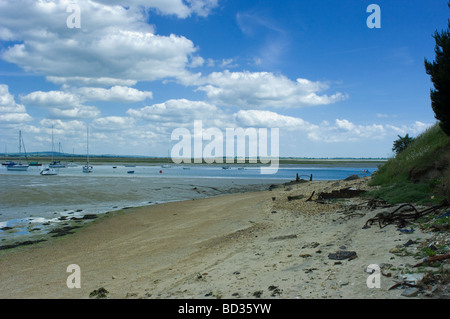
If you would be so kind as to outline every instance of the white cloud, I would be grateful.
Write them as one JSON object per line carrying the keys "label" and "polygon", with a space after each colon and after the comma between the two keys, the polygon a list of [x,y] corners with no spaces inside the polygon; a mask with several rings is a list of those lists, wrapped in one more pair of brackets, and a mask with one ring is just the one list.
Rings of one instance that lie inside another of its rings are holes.
{"label": "white cloud", "polygon": [[284,130],[292,131],[296,130],[301,131],[306,131],[311,130],[319,128],[318,127],[300,118],[282,115],[274,112],[269,111],[249,110],[239,110],[234,116],[238,124],[244,126],[253,127],[280,128]]}
{"label": "white cloud", "polygon": [[81,100],[79,96],[71,93],[60,91],[50,91],[46,92],[40,91],[36,91],[21,97],[21,101],[26,104],[36,106],[47,108],[52,108],[67,109],[72,108],[81,104]]}
{"label": "white cloud", "polygon": [[101,111],[96,107],[82,104],[87,101],[131,102],[137,102],[152,98],[153,94],[149,91],[142,91],[132,88],[121,86],[115,86],[109,89],[89,87],[85,87],[74,89],[70,92],[64,91],[47,91],[49,92],[37,91],[33,92],[21,97],[21,101],[27,105],[40,107],[48,109],[51,116],[57,118],[89,119],[98,117]]}
{"label": "white cloud", "polygon": [[9,124],[16,124],[28,122],[32,120],[32,117],[28,114],[24,105],[16,103],[13,95],[9,91],[9,86],[2,84],[0,84],[0,123]]}
{"label": "white cloud", "polygon": [[100,111],[97,107],[89,106],[78,106],[68,109],[50,108],[49,111],[51,116],[56,118],[75,119],[90,119],[98,117],[101,113]]}
{"label": "white cloud", "polygon": [[198,56],[196,56],[191,58],[191,63],[190,61],[189,66],[190,68],[194,68],[199,67],[204,65],[205,61],[202,57]]}
{"label": "white cloud", "polygon": [[339,143],[373,141],[387,139],[394,140],[397,134],[403,134],[417,135],[423,132],[432,125],[417,121],[409,125],[405,125],[398,127],[388,124],[356,124],[346,119],[337,119],[332,123],[326,121],[316,124],[311,123],[299,117],[288,116],[269,111],[253,110],[241,110],[233,115],[237,125],[245,127],[279,128],[281,133],[286,132],[290,134],[305,134],[305,137],[311,141],[327,143]]}
{"label": "white cloud", "polygon": [[120,131],[133,128],[135,121],[133,118],[128,117],[110,116],[111,117],[98,118],[94,120],[93,119],[92,126],[98,130],[103,131]]}
{"label": "white cloud", "polygon": [[76,90],[85,100],[94,101],[103,101],[126,102],[135,102],[142,101],[153,98],[153,93],[149,91],[140,91],[136,89],[128,87],[120,86],[114,86],[109,89],[89,87],[83,87]]}
{"label": "white cloud", "polygon": [[[81,9],[81,29],[69,29],[66,25],[66,20],[69,14],[65,11],[70,1],[57,0],[51,1],[36,1],[28,0],[10,1],[0,0],[0,27],[2,38],[15,39],[17,43],[3,50],[1,57],[8,62],[13,63],[27,71],[34,72],[58,83],[74,83],[78,80],[83,81],[82,85],[93,83],[115,85],[130,85],[142,80],[154,80],[168,78],[182,78],[190,75],[186,69],[196,50],[192,41],[182,36],[171,35],[167,36],[156,35],[152,26],[147,23],[147,14],[139,8],[139,2],[129,1],[131,7],[127,9],[122,6],[104,2],[100,3],[92,0],[81,0],[77,2]],[[180,0],[176,2],[192,10],[199,10],[208,6],[209,1],[192,1],[188,7]],[[154,1],[153,4],[158,7],[168,7],[163,1]],[[200,59],[196,58],[194,63],[198,63]]]}
{"label": "white cloud", "polygon": [[233,106],[248,108],[262,107],[291,108],[308,106],[329,104],[344,100],[348,97],[341,93],[336,93],[330,96],[326,95],[319,95],[319,92],[324,91],[329,86],[321,82],[315,82],[304,79],[297,79],[295,82],[282,75],[278,75],[268,72],[230,72],[227,70],[223,72],[215,72],[203,79],[204,84],[197,89],[205,92],[211,102],[218,105]]}
{"label": "white cloud", "polygon": [[78,86],[98,86],[102,87],[106,86],[107,87],[116,85],[123,86],[132,86],[136,84],[138,80],[124,80],[112,78],[104,77],[92,78],[86,77],[70,76],[68,77],[50,76],[45,77],[48,81],[56,84]]}
{"label": "white cloud", "polygon": [[139,109],[130,109],[125,113],[129,116],[139,120],[149,121],[156,126],[161,127],[176,127],[191,126],[195,120],[202,120],[209,125],[216,126],[223,126],[229,117],[221,110],[212,104],[201,101],[192,101],[184,99],[177,100],[173,99],[160,104],[156,104]]}
{"label": "white cloud", "polygon": [[218,0],[185,0],[187,1],[179,0],[95,0],[95,2],[101,3],[107,5],[139,6],[142,6],[147,8],[154,9],[159,13],[165,15],[174,15],[180,18],[186,18],[194,14],[201,16],[207,16],[218,4]]}
{"label": "white cloud", "polygon": [[44,108],[48,110],[51,117],[57,118],[88,119],[98,117],[100,114],[100,110],[96,107],[83,105],[81,97],[79,95],[68,92],[58,91],[50,91],[48,92],[36,91],[21,97],[21,101],[27,105],[35,106]]}
{"label": "white cloud", "polygon": [[45,129],[45,133],[49,135],[51,134],[53,129],[54,135],[78,135],[83,134],[86,130],[86,126],[84,122],[77,120],[65,121],[57,119],[44,119],[39,122],[39,125]]}

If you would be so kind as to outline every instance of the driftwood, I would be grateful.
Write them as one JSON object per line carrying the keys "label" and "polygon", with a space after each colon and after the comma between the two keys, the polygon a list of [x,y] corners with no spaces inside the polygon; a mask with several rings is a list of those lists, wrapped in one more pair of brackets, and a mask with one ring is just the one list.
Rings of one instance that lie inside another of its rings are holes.
{"label": "driftwood", "polygon": [[311,201],[313,196],[314,196],[315,192],[314,190],[310,196],[306,201],[307,202]]}
{"label": "driftwood", "polygon": [[288,201],[297,200],[304,198],[304,195],[298,195],[294,196],[288,196]]}
{"label": "driftwood", "polygon": [[411,284],[404,282],[401,282],[397,283],[390,287],[388,290],[392,290],[399,287],[404,286],[410,287],[413,288],[420,288],[421,286],[413,284]]}
{"label": "driftwood", "polygon": [[443,260],[450,259],[450,254],[444,254],[446,255],[441,255],[433,256],[428,258],[422,262],[415,265],[413,266],[415,267],[419,267],[425,264],[426,263],[430,265],[437,261],[441,261]]}
{"label": "driftwood", "polygon": [[318,200],[332,199],[336,199],[349,198],[357,197],[366,192],[365,190],[359,190],[349,187],[342,189],[338,190],[334,190],[330,193],[325,193],[323,192],[318,195]]}
{"label": "driftwood", "polygon": [[[367,229],[373,224],[377,222],[380,228],[383,228],[391,224],[397,224],[398,227],[404,227],[409,220],[415,220],[437,210],[438,209],[444,206],[444,205],[433,206],[422,211],[418,211],[412,204],[403,204],[390,213],[389,212],[385,212],[377,214],[374,218],[369,219],[364,226],[363,229]],[[409,209],[408,212],[400,212],[401,208],[410,207],[410,211]]]}

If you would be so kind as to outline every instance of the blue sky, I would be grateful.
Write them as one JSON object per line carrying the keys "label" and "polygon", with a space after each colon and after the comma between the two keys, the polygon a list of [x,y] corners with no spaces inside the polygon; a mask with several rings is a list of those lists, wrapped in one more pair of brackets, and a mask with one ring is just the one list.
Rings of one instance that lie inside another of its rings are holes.
{"label": "blue sky", "polygon": [[[204,128],[214,127],[223,130],[237,127],[280,128],[280,156],[313,157],[389,157],[396,135],[418,135],[435,122],[428,94],[432,85],[423,65],[424,59],[434,60],[434,31],[446,28],[450,12],[445,0],[373,1],[353,0],[296,1],[180,0],[80,0],[76,1],[54,0],[0,0],[0,150],[17,151],[18,130],[23,133],[27,151],[50,150],[52,126],[56,143],[60,142],[65,152],[84,153],[86,126],[90,128],[90,151],[97,154],[165,156],[173,144],[171,133],[177,128],[193,129],[194,120],[202,120]],[[381,28],[368,28],[366,21],[370,14],[366,10],[371,3],[380,6]],[[81,28],[68,28],[66,22],[71,13],[66,10],[72,2],[80,8]]]}

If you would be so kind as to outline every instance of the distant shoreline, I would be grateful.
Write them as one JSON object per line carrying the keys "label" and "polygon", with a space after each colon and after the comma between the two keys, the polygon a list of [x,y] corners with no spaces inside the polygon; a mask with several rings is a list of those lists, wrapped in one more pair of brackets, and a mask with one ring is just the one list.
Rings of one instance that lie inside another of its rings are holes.
{"label": "distant shoreline", "polygon": [[[383,164],[389,159],[375,158],[331,158],[327,159],[323,158],[279,158],[279,164],[318,164],[322,165],[361,164]],[[139,157],[103,156],[94,156],[96,155],[90,157],[90,162],[97,165],[104,164],[120,163],[127,164],[131,163],[136,164],[174,164],[172,159],[166,158]],[[85,158],[79,155],[71,156],[64,156],[56,155],[56,158],[64,162],[73,162],[79,164],[85,162]],[[48,156],[29,156],[28,161],[37,161],[41,163],[51,162],[52,158]],[[16,156],[1,156],[0,161],[12,161],[25,160]],[[234,163],[228,165],[262,165],[262,163],[252,164],[247,159],[245,163]],[[187,163],[186,165],[200,165],[207,164],[204,160],[202,164],[194,164],[193,159],[191,164]],[[224,163],[213,163],[211,164],[221,165],[225,164],[225,160]],[[183,163],[179,165],[185,165]]]}

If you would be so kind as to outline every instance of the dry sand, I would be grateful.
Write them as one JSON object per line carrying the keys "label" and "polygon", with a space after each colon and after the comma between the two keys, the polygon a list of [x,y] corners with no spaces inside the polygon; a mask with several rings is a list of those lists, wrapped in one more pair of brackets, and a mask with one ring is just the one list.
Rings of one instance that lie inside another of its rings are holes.
{"label": "dry sand", "polygon": [[[399,257],[388,251],[411,240],[423,241],[432,235],[418,230],[411,234],[401,234],[394,225],[381,229],[375,225],[368,229],[363,229],[365,222],[380,211],[365,208],[367,201],[358,198],[339,201],[332,204],[322,204],[306,200],[313,191],[317,193],[348,187],[368,189],[366,178],[353,181],[331,181],[303,183],[279,187],[270,191],[238,194],[131,209],[103,217],[73,234],[51,241],[7,251],[0,256],[0,298],[88,298],[91,292],[102,287],[108,291],[107,298],[156,298],[167,299],[190,298],[286,298],[403,298],[401,289],[388,290],[395,282],[398,273],[389,270],[391,277],[381,276],[381,288],[368,288],[366,281],[370,274],[365,271],[368,265],[388,263],[399,270],[418,261],[410,256]],[[69,289],[66,284],[67,266],[75,263],[81,268],[81,288]],[[357,252],[356,259],[338,261],[329,259],[327,255],[342,250]],[[304,198],[288,201],[288,196],[304,195]],[[357,210],[348,210],[353,205]]]}

